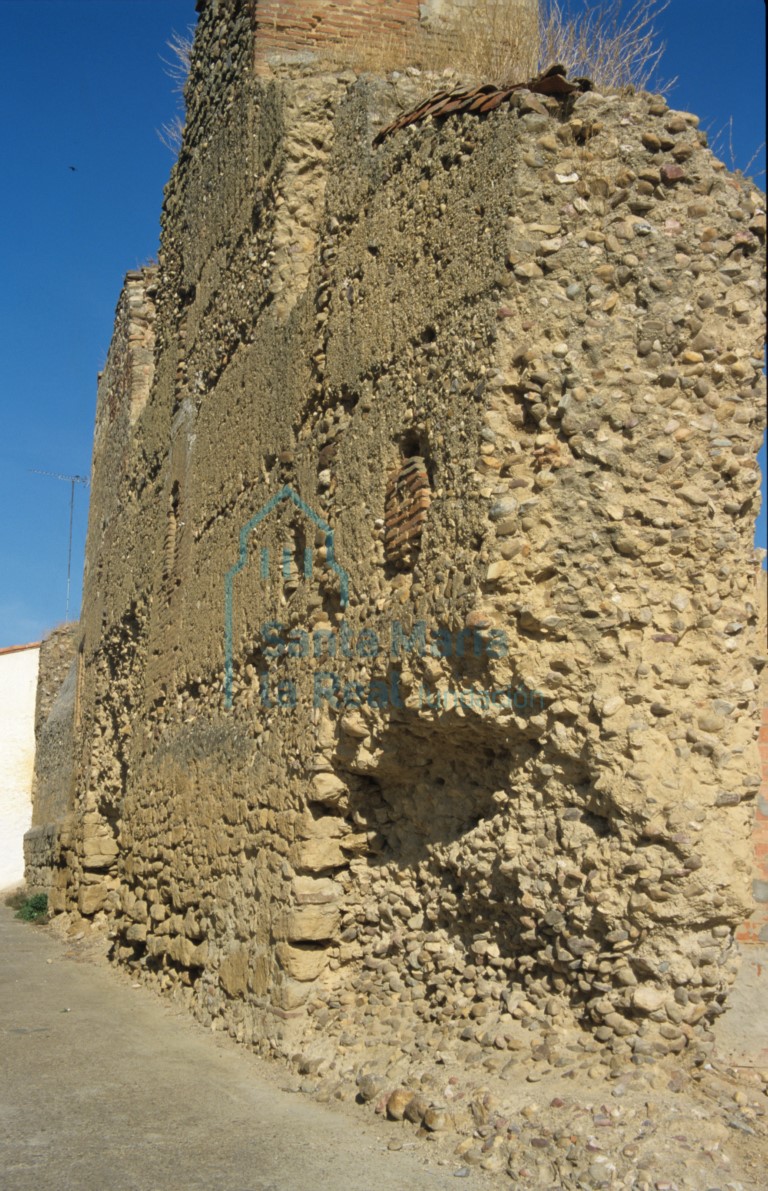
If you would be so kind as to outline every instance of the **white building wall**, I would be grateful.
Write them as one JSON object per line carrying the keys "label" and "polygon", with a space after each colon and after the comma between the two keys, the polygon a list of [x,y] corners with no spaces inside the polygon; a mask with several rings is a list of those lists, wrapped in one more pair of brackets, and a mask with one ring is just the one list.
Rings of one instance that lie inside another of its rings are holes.
{"label": "white building wall", "polygon": [[31,825],[33,772],[35,749],[34,723],[39,654],[39,645],[0,651],[0,890],[19,884],[24,876],[23,837]]}

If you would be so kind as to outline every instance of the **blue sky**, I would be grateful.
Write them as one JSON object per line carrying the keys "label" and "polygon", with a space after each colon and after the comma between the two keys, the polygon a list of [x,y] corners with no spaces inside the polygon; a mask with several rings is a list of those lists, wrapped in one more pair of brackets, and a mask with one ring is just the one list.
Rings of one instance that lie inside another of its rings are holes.
{"label": "blue sky", "polygon": [[[195,21],[194,0],[0,0],[0,115],[3,155],[3,184],[0,190],[0,226],[3,230],[2,281],[0,288],[0,501],[5,513],[0,522],[0,647],[36,640],[65,618],[69,484],[32,473],[31,469],[89,475],[97,373],[104,365],[124,273],[147,262],[157,251],[162,194],[173,158],[156,133],[178,111],[178,98],[162,60],[172,57],[165,44],[174,31],[182,33]],[[765,0],[673,0],[658,22],[668,47],[660,73],[679,80],[668,97],[672,106],[696,112],[727,163],[744,169],[765,137]],[[75,496],[71,615],[79,611],[88,490],[78,484]],[[749,170],[755,175],[766,168],[764,148]],[[759,532],[762,545],[766,537],[764,508]],[[764,446],[760,464],[766,473]]]}

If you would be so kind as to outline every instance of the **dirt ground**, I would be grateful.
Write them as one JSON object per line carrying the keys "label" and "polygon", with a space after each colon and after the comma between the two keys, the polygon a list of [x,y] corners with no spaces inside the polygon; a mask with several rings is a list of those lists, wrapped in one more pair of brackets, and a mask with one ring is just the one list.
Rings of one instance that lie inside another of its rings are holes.
{"label": "dirt ground", "polygon": [[[336,1067],[333,1078],[291,1071],[277,1063],[267,1063],[220,1035],[211,1033],[105,960],[105,940],[72,928],[72,935],[15,921],[9,908],[0,909],[0,1028],[3,1038],[3,1075],[0,1108],[2,1184],[6,1191],[104,1191],[187,1191],[217,1187],[217,1191],[385,1191],[462,1186],[470,1188],[636,1188],[640,1191],[764,1191],[768,1161],[767,1071],[730,1067],[716,1057],[610,1069],[597,1053],[562,1040],[556,1059],[550,1047],[540,1061],[499,1062],[478,1047],[403,1064],[398,1082],[371,1066]],[[387,1120],[387,1106],[397,1085],[445,1101],[445,1126],[431,1131],[405,1120]]]}

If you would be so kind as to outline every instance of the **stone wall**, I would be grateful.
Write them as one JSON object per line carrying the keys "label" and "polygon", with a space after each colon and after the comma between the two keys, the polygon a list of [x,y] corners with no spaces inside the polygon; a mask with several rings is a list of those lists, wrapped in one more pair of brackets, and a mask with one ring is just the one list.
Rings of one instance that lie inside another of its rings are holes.
{"label": "stone wall", "polygon": [[756,658],[762,672],[763,680],[762,688],[763,696],[761,722],[758,735],[761,783],[756,803],[752,838],[753,850],[753,878],[752,887],[753,903],[751,915],[738,931],[737,936],[741,944],[754,944],[764,947],[768,942],[768,690],[765,679],[768,660],[764,643],[768,641],[768,577],[765,570],[760,567],[757,577],[757,590],[759,612],[757,637],[758,651]]}
{"label": "stone wall", "polygon": [[719,1013],[734,971],[733,931],[748,909],[752,875],[749,836],[758,785],[754,533],[763,396],[761,329],[763,195],[712,157],[696,118],[653,96],[583,95],[566,106],[522,92],[491,116],[417,125],[372,148],[376,130],[436,86],[418,73],[386,79],[300,66],[268,81],[254,74],[252,30],[239,4],[203,6],[190,78],[186,135],[165,196],[159,271],[129,276],[98,401],[84,602],[76,816],[66,845],[67,904],[116,932],[115,958],[255,1047],[291,1053],[301,1037],[370,1054],[400,1030],[397,1045],[429,1046],[461,1032],[515,1049],[528,1028],[554,1021],[588,1027],[618,1055],[678,1052]]}
{"label": "stone wall", "polygon": [[59,694],[60,688],[70,668],[75,656],[78,627],[77,622],[69,622],[61,625],[50,632],[40,644],[35,710],[35,733],[37,738]]}
{"label": "stone wall", "polygon": [[[63,822],[73,809],[75,793],[76,711],[78,676],[77,654],[79,623],[68,623],[52,631],[40,645],[35,715],[35,747],[31,826],[23,839],[24,877],[29,892],[47,892],[56,904],[54,888],[61,880],[59,873],[61,866],[60,833]],[[62,908],[64,903],[60,896],[57,907]]]}
{"label": "stone wall", "polygon": [[33,826],[37,826],[57,821],[64,817],[72,808],[74,792],[74,743],[77,675],[77,663],[73,660],[59,689],[48,716],[42,723],[37,734],[37,747],[35,769]]}
{"label": "stone wall", "polygon": [[53,631],[41,642],[35,714],[35,733],[36,743],[32,825],[36,827],[61,820],[72,809],[74,793],[74,730],[77,677],[76,656],[80,624],[70,622]]}
{"label": "stone wall", "polygon": [[91,915],[106,905],[117,906],[116,837],[127,775],[126,751],[139,707],[133,683],[145,660],[140,650],[142,617],[148,596],[146,580],[153,566],[150,546],[142,541],[144,512],[137,498],[147,485],[155,466],[137,432],[151,390],[154,372],[156,269],[149,267],[128,273],[115,315],[115,329],[105,368],[99,377],[88,533],[85,562],[82,627],[76,664],[59,698],[71,697],[76,724],[74,753],[78,790],[78,815],[66,819],[54,842],[52,908],[63,909],[62,874],[77,888],[77,910]]}

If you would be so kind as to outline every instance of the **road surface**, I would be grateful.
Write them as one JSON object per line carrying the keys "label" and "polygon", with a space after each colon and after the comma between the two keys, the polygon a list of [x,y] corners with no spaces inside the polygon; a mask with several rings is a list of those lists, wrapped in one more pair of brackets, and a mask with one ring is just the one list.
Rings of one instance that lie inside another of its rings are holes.
{"label": "road surface", "polygon": [[0,906],[0,1186],[5,1191],[428,1191],[477,1191],[486,1181],[475,1171],[437,1164],[429,1142],[419,1140],[409,1149],[388,1151],[393,1136],[412,1141],[404,1126],[369,1121],[364,1114],[326,1108],[295,1092],[280,1089],[292,1079],[275,1065],[269,1069],[247,1052],[211,1034],[142,987],[138,988],[103,964],[76,961],[67,945],[38,927],[15,920],[10,909]]}

